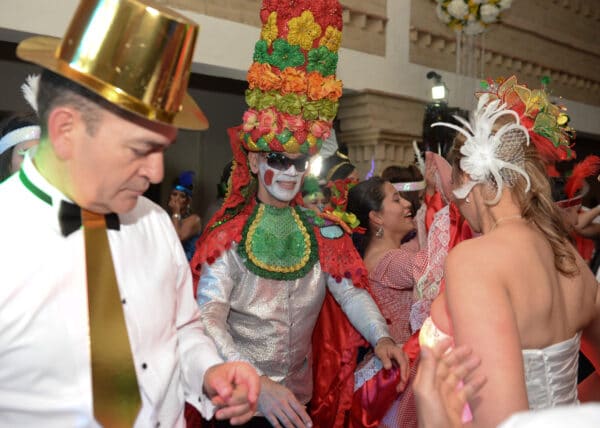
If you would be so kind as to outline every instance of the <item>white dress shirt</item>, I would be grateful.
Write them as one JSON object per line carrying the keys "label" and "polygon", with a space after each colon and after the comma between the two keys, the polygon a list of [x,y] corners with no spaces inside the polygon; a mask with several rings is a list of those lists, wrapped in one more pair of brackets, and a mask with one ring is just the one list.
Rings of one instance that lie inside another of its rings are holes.
{"label": "white dress shirt", "polygon": [[[60,199],[69,200],[41,176],[30,159],[26,157],[21,170],[0,185],[0,427],[98,427],[93,417],[84,245],[82,228],[65,237],[61,234],[58,218]],[[204,374],[209,367],[222,362],[212,341],[204,333],[192,291],[191,273],[180,243],[167,214],[157,205],[142,197],[132,211],[120,216],[121,230],[109,230],[108,235],[124,310],[142,402],[135,427],[184,427],[184,399],[197,408],[207,419],[212,417],[214,408],[202,391]],[[50,204],[23,184],[27,180],[51,198]]]}

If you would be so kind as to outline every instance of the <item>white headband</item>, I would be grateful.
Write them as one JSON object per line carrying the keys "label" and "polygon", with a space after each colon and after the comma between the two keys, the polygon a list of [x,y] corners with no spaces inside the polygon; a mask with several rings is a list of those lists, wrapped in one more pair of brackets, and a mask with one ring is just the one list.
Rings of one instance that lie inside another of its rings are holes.
{"label": "white headband", "polygon": [[33,140],[39,140],[41,131],[39,126],[35,125],[31,125],[16,129],[10,132],[3,136],[0,140],[0,154],[4,153],[8,149],[20,143]]}
{"label": "white headband", "polygon": [[425,189],[426,185],[426,184],[424,180],[422,181],[408,182],[404,182],[392,183],[392,184],[397,191],[402,192],[417,191]]}

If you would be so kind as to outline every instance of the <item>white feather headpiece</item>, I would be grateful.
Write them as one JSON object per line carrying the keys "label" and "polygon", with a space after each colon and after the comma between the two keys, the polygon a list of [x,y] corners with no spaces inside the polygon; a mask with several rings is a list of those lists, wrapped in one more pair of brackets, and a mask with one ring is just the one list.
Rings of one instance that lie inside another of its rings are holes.
{"label": "white feather headpiece", "polygon": [[418,146],[417,140],[413,140],[412,143],[414,152],[415,152],[418,167],[420,171],[423,176],[425,175],[425,168],[426,170],[425,162],[423,158],[423,156]]}
{"label": "white feather headpiece", "polygon": [[42,75],[38,74],[27,75],[25,83],[22,84],[21,87],[22,92],[25,99],[35,112],[38,113],[37,98],[39,86],[40,76]]}
{"label": "white feather headpiece", "polygon": [[[523,176],[527,182],[526,192],[530,190],[530,178],[524,169],[512,162],[508,162],[499,158],[503,144],[516,132],[524,135],[520,137],[526,139],[526,145],[530,145],[529,134],[526,128],[520,124],[520,119],[516,112],[508,108],[498,99],[489,102],[489,94],[484,94],[479,99],[478,105],[469,122],[459,116],[453,116],[463,127],[451,123],[441,122],[434,123],[430,126],[444,126],[455,130],[465,136],[466,140],[460,150],[463,157],[460,162],[460,167],[471,179],[452,192],[457,198],[464,199],[476,184],[489,182],[493,176],[497,189],[496,197],[488,203],[495,204],[499,201],[504,184],[502,169],[513,171]],[[504,125],[494,133],[493,126],[499,118],[508,114],[515,118],[515,122]],[[522,158],[518,163],[524,163]]]}

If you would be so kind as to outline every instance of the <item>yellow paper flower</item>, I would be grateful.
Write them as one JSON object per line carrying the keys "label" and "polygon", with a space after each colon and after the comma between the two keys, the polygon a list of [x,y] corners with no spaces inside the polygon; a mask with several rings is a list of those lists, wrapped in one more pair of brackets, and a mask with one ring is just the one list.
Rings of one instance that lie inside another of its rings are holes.
{"label": "yellow paper flower", "polygon": [[287,153],[299,153],[300,147],[300,146],[296,139],[293,136],[284,144],[283,145]]}
{"label": "yellow paper flower", "polygon": [[261,31],[261,39],[265,40],[270,47],[272,41],[276,39],[278,35],[277,18],[277,13],[274,11],[270,13],[270,14],[265,25],[263,27]]}
{"label": "yellow paper flower", "polygon": [[314,21],[314,17],[311,11],[304,11],[299,17],[291,19],[288,23],[289,30],[287,39],[289,44],[294,45],[298,45],[305,50],[310,50],[313,45],[313,41],[320,36],[322,31],[320,25]]}
{"label": "yellow paper flower", "polygon": [[309,145],[312,146],[316,145],[317,141],[317,139],[313,134],[309,133],[306,138],[306,141],[308,141]]}
{"label": "yellow paper flower", "polygon": [[320,41],[319,46],[326,46],[329,50],[333,52],[337,52],[341,44],[342,33],[338,30],[332,26],[328,26],[325,33],[324,37]]}
{"label": "yellow paper flower", "polygon": [[259,151],[259,149],[255,142],[250,138],[249,137],[247,141],[248,149],[251,151]]}

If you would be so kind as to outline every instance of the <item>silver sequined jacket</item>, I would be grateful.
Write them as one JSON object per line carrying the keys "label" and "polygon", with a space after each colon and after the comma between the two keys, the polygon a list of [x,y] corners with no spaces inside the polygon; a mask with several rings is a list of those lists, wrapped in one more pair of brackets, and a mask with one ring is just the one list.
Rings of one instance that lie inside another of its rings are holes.
{"label": "silver sequined jacket", "polygon": [[234,245],[211,265],[203,264],[197,298],[206,333],[212,337],[225,361],[239,360],[248,362],[256,368],[260,375],[265,375],[289,388],[300,402],[305,404],[311,399],[312,387],[311,337],[328,286],[330,291],[357,330],[374,346],[379,339],[390,335],[385,321],[368,292],[354,287],[350,280],[344,279],[339,283],[322,270],[318,262],[305,277],[295,280],[284,281],[259,277],[246,268]]}

